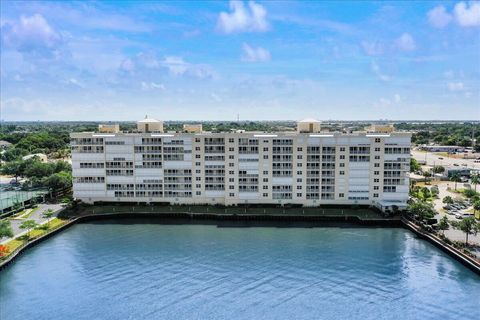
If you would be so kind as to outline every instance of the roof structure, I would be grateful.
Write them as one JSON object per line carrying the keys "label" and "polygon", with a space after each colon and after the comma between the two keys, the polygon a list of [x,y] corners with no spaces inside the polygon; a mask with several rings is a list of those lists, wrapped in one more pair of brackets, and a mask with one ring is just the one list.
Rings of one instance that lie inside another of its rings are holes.
{"label": "roof structure", "polygon": [[297,122],[302,123],[320,123],[320,121],[312,118],[307,118],[303,119]]}

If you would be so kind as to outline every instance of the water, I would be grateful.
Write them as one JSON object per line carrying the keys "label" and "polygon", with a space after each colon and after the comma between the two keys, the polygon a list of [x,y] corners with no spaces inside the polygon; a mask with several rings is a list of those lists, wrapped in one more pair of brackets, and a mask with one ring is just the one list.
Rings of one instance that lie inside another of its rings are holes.
{"label": "water", "polygon": [[28,251],[8,268],[0,273],[0,319],[275,319],[479,319],[480,305],[480,277],[426,242],[418,239],[408,231],[401,229],[334,228],[221,228],[211,225],[119,224],[111,222],[97,224],[79,224]]}

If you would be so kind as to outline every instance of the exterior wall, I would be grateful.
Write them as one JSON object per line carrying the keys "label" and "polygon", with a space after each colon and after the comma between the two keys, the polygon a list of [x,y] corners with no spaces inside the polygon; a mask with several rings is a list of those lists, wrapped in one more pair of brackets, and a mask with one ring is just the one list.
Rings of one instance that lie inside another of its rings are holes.
{"label": "exterior wall", "polygon": [[202,124],[184,124],[183,127],[183,131],[187,133],[200,133],[203,131],[202,128]]}
{"label": "exterior wall", "polygon": [[156,120],[148,121],[143,120],[138,122],[137,123],[137,130],[141,132],[163,132],[163,122],[157,121]]}
{"label": "exterior wall", "polygon": [[321,123],[319,122],[309,122],[301,121],[297,123],[297,132],[302,133],[316,133],[320,132],[321,127]]}
{"label": "exterior wall", "polygon": [[100,124],[98,127],[98,131],[101,133],[119,133],[120,129],[119,124]]}
{"label": "exterior wall", "polygon": [[346,135],[337,133],[319,134],[285,133],[271,134],[248,132],[244,133],[157,134],[141,133],[128,134],[72,133],[71,138],[74,184],[74,197],[90,203],[98,201],[153,202],[168,202],[174,204],[299,204],[305,206],[318,206],[324,204],[355,204],[380,206],[381,202],[404,205],[408,199],[410,148],[410,133],[376,134],[359,133]]}

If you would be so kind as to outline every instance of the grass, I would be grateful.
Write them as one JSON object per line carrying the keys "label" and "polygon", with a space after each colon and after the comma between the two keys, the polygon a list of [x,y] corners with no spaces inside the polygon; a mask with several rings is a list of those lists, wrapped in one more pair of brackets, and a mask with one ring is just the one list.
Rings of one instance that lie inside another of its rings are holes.
{"label": "grass", "polygon": [[48,225],[44,224],[39,227],[46,226],[48,228],[38,228],[34,229],[29,232],[29,238],[26,237],[26,235],[8,241],[5,245],[7,247],[9,254],[2,258],[4,259],[21,247],[31,241],[53,230],[54,230],[63,225],[68,221],[59,218],[55,218],[50,221]]}

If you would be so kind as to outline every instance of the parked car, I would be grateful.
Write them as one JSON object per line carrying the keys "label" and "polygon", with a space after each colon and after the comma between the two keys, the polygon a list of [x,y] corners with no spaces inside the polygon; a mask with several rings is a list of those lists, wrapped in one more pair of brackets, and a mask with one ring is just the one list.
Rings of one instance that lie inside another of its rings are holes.
{"label": "parked car", "polygon": [[453,165],[456,166],[460,166],[458,164],[454,163]]}
{"label": "parked car", "polygon": [[439,160],[443,160],[444,158],[443,157],[439,157]]}

